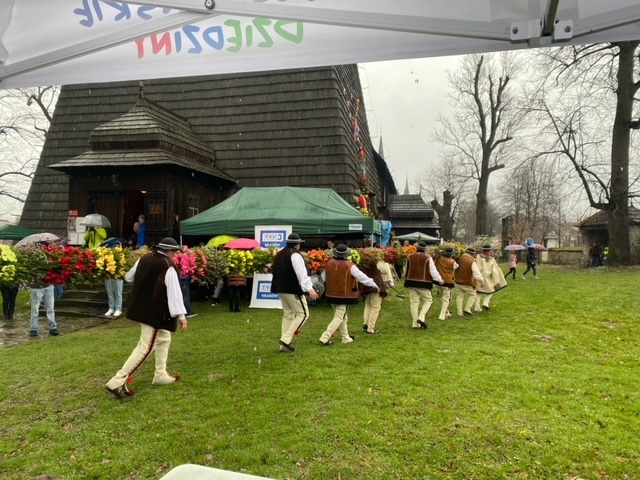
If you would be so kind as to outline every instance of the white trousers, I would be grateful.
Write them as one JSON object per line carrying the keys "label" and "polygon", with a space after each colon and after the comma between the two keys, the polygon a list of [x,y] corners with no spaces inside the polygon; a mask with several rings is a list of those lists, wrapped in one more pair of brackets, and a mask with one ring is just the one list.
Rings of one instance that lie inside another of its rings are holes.
{"label": "white trousers", "polygon": [[350,343],[354,340],[349,336],[348,329],[348,315],[349,305],[343,304],[331,304],[334,314],[334,315],[326,330],[323,333],[320,338],[321,343],[325,343],[330,340],[335,331],[339,329],[343,343]]}
{"label": "white trousers", "polygon": [[490,306],[490,302],[492,298],[493,294],[477,294],[475,304],[475,311],[481,312],[482,311],[481,304],[481,295],[485,296],[484,297],[484,301],[482,301],[482,305],[489,308]]}
{"label": "white trousers", "polygon": [[280,341],[290,345],[295,335],[302,327],[309,317],[309,311],[305,295],[298,295],[287,293],[279,293],[283,309],[283,316],[281,328],[281,336]]}
{"label": "white trousers", "polygon": [[[423,288],[417,288],[409,287],[410,306],[413,323],[412,326],[415,328],[420,328],[419,320],[424,322],[430,308],[433,302],[432,294],[431,290]],[[420,308],[421,299],[424,302]]]}
{"label": "white trousers", "polygon": [[145,361],[154,351],[156,360],[154,380],[161,380],[169,376],[166,367],[170,343],[171,343],[171,332],[161,329],[157,329],[141,323],[141,332],[139,341],[129,357],[122,367],[110,381],[105,386],[110,389],[115,389],[125,384],[127,380]]}
{"label": "white trousers", "polygon": [[382,298],[379,293],[375,292],[366,295],[364,305],[364,323],[367,327],[367,331],[371,333],[375,333],[375,327],[381,308],[382,302]]}
{"label": "white trousers", "polygon": [[452,290],[451,288],[439,286],[441,296],[442,304],[440,313],[439,320],[445,320],[447,317],[451,298]]}
{"label": "white trousers", "polygon": [[457,312],[459,316],[463,315],[463,306],[465,295],[467,298],[466,307],[464,311],[471,312],[473,306],[474,306],[477,296],[476,289],[470,286],[464,285],[456,284],[457,290],[456,298],[457,304]]}

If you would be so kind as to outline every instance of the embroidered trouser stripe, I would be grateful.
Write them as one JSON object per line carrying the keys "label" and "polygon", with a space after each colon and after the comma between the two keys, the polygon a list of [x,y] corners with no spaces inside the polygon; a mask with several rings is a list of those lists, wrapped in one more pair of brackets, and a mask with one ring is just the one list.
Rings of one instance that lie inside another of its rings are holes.
{"label": "embroidered trouser stripe", "polygon": [[[106,386],[111,389],[117,388],[125,384],[128,377],[134,373],[146,360],[151,354],[155,350],[159,335],[163,337],[170,336],[170,332],[153,328],[142,323],[140,338],[138,343],[125,363],[112,379],[108,382]],[[158,356],[158,352],[156,352],[156,357]]]}
{"label": "embroidered trouser stripe", "polygon": [[291,343],[296,332],[305,324],[309,317],[309,312],[305,295],[298,295],[287,293],[281,293],[279,294],[283,308],[283,316],[281,330],[281,341],[287,344]]}

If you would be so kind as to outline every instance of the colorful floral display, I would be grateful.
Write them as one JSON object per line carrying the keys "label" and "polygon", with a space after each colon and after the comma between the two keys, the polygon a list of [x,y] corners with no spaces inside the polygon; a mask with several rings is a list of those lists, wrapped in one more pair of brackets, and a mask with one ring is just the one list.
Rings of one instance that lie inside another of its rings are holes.
{"label": "colorful floral display", "polygon": [[311,275],[322,272],[324,270],[325,264],[330,258],[326,251],[319,249],[311,250],[307,252],[300,252],[304,259],[308,269]]}
{"label": "colorful floral display", "polygon": [[127,254],[127,250],[121,246],[117,246],[113,248],[105,247],[96,247],[93,251],[95,258],[95,268],[97,275],[105,279],[123,279],[126,273],[132,266],[131,256]]}
{"label": "colorful floral display", "polygon": [[202,282],[206,277],[206,271],[208,263],[207,256],[202,249],[198,248],[189,249],[188,247],[184,247],[183,251],[176,254],[173,259],[178,271],[179,277],[191,277],[192,281]]}
{"label": "colorful floral display", "polygon": [[377,265],[378,262],[383,259],[385,255],[384,251],[378,248],[370,247],[358,249],[360,257],[359,261],[358,266],[365,268],[371,268]]}
{"label": "colorful floral display", "polygon": [[0,284],[7,285],[13,282],[16,275],[16,265],[18,260],[14,251],[8,246],[4,245],[0,245]]}
{"label": "colorful floral display", "polygon": [[243,276],[252,275],[254,271],[253,260],[253,255],[251,251],[229,249],[224,251],[226,262],[225,275],[241,275]]}

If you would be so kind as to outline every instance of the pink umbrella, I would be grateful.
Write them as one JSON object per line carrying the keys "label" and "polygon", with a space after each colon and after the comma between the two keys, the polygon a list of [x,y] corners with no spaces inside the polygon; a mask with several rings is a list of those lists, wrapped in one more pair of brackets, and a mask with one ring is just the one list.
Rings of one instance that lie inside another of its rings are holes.
{"label": "pink umbrella", "polygon": [[547,248],[540,244],[530,244],[532,245],[528,245],[527,248],[532,248],[536,251],[540,252],[545,251],[547,251]]}
{"label": "pink umbrella", "polygon": [[250,250],[260,248],[260,243],[254,239],[242,238],[238,238],[227,242],[224,246],[224,248],[229,249],[243,249]]}
{"label": "pink umbrella", "polygon": [[522,245],[518,244],[512,244],[504,247],[504,250],[509,251],[515,251],[524,250],[527,248]]}

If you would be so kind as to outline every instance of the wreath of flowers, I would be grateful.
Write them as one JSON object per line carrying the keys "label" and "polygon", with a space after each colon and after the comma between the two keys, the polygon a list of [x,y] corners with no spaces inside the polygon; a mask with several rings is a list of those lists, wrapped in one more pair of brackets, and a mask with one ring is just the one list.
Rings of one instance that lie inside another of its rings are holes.
{"label": "wreath of flowers", "polygon": [[8,245],[0,245],[0,284],[5,285],[11,284],[14,280],[16,275],[16,265],[18,260],[14,251]]}

